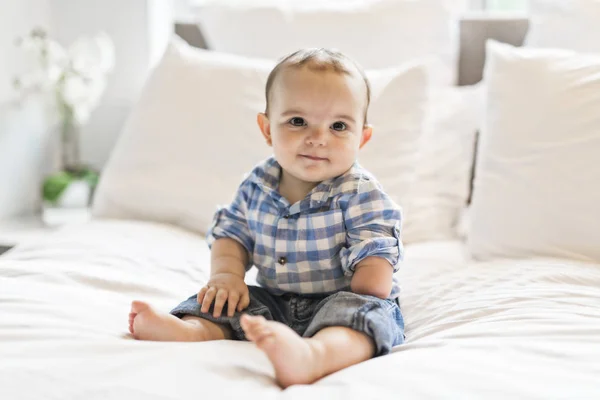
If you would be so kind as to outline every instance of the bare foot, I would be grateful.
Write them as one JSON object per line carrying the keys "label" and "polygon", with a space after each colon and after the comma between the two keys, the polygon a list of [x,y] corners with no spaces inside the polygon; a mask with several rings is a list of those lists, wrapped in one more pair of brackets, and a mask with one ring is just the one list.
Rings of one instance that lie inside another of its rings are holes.
{"label": "bare foot", "polygon": [[135,339],[141,340],[160,341],[203,341],[217,339],[211,329],[200,321],[196,320],[182,320],[170,314],[160,313],[155,310],[147,303],[140,301],[133,301],[131,307],[131,311],[129,315],[129,330]]}
{"label": "bare foot", "polygon": [[306,384],[313,383],[324,375],[319,366],[318,356],[310,340],[303,338],[290,328],[282,323],[267,320],[261,316],[255,316],[243,315],[241,319],[241,325],[248,339],[256,344],[268,357],[274,366],[277,382],[284,388],[296,384]]}

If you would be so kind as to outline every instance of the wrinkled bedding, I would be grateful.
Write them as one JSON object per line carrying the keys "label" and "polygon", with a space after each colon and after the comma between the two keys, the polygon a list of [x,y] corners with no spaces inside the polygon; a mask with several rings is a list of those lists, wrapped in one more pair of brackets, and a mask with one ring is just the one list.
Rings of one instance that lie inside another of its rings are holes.
{"label": "wrinkled bedding", "polygon": [[138,222],[99,220],[82,225],[68,227],[39,241],[26,243],[0,256],[0,399],[199,399],[209,395],[226,398],[295,399],[320,398],[366,399],[487,398],[600,398],[600,265],[552,259],[506,260],[478,263],[468,259],[460,242],[430,242],[407,246],[406,260],[398,275],[402,285],[401,303],[406,323],[407,343],[394,349],[393,353],[338,372],[310,386],[295,386],[283,391],[275,384],[273,371],[266,357],[252,343],[224,341],[205,343],[156,343],[135,341],[128,334],[126,321],[132,299],[145,300],[166,311],[197,290],[209,276],[209,251],[202,237],[170,226]]}

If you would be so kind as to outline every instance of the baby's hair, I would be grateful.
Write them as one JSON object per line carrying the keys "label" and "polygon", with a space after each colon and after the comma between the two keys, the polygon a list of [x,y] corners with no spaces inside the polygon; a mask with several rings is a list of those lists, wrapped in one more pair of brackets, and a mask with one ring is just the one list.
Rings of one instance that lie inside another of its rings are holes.
{"label": "baby's hair", "polygon": [[270,94],[273,83],[279,72],[284,68],[299,68],[306,66],[312,70],[321,71],[332,71],[337,73],[350,75],[354,72],[358,72],[364,81],[366,88],[366,103],[364,116],[365,126],[367,123],[367,112],[370,101],[371,91],[369,82],[362,68],[354,61],[342,53],[333,49],[319,48],[308,48],[299,50],[285,57],[273,68],[268,77],[265,90],[266,102],[265,114],[268,115]]}

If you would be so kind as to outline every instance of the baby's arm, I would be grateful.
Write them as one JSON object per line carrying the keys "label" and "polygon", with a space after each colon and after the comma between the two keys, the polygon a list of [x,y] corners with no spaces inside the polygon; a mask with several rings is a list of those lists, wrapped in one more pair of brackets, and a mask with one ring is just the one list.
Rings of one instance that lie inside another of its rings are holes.
{"label": "baby's arm", "polygon": [[400,240],[401,210],[373,181],[361,182],[358,192],[350,197],[346,204],[342,203],[345,207],[346,245],[340,254],[345,275],[352,275],[350,287],[353,292],[360,294],[371,295],[379,298],[386,299],[390,296],[393,286],[393,273],[397,271],[402,254],[402,245]]}
{"label": "baby's arm", "polygon": [[198,303],[202,304],[202,312],[208,312],[211,305],[214,299],[214,303],[213,316],[219,317],[226,301],[228,305],[227,315],[232,316],[236,310],[240,311],[246,308],[249,304],[249,295],[247,286],[244,281],[246,266],[248,263],[248,252],[240,243],[233,239],[227,238],[219,238],[212,243],[211,252],[211,274],[207,285],[202,288],[198,294]]}
{"label": "baby's arm", "polygon": [[351,290],[355,293],[374,296],[383,299],[388,298],[391,292],[392,286],[392,281],[393,269],[391,265],[386,259],[374,256],[366,258],[357,264],[351,282]]}
{"label": "baby's arm", "polygon": [[211,251],[211,277],[218,274],[227,273],[235,274],[243,279],[246,271],[246,266],[248,263],[248,252],[240,243],[233,239],[229,238],[219,238],[212,244]]}
{"label": "baby's arm", "polygon": [[248,192],[249,191],[248,180],[244,180],[240,186],[231,204],[224,208],[219,209],[215,216],[213,224],[207,233],[207,241],[211,249],[211,272],[209,281],[199,292],[197,297],[198,303],[202,304],[201,311],[207,313],[214,300],[213,317],[220,317],[224,306],[227,301],[227,315],[232,316],[236,311],[241,311],[249,305],[249,295],[248,288],[244,281],[245,272],[251,265],[251,256],[254,245],[254,241],[246,220]]}

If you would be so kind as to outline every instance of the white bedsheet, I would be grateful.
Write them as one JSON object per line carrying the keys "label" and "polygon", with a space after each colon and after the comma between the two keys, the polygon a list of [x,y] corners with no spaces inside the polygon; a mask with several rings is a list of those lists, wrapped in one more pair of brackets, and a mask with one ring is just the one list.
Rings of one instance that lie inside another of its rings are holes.
{"label": "white bedsheet", "polygon": [[126,332],[130,300],[144,299],[166,311],[196,291],[207,277],[209,253],[202,238],[172,227],[135,222],[97,221],[85,225],[67,228],[42,241],[24,245],[0,257],[0,399],[175,399],[238,398],[282,399],[545,398],[600,398],[600,265],[550,260],[510,260],[476,264],[465,259],[460,242],[427,243],[408,247],[406,262],[399,274],[403,288],[401,300],[407,327],[407,344],[397,347],[393,353],[344,370],[309,386],[294,386],[282,392],[274,382],[272,369],[266,357],[249,342],[157,343],[134,341]]}

